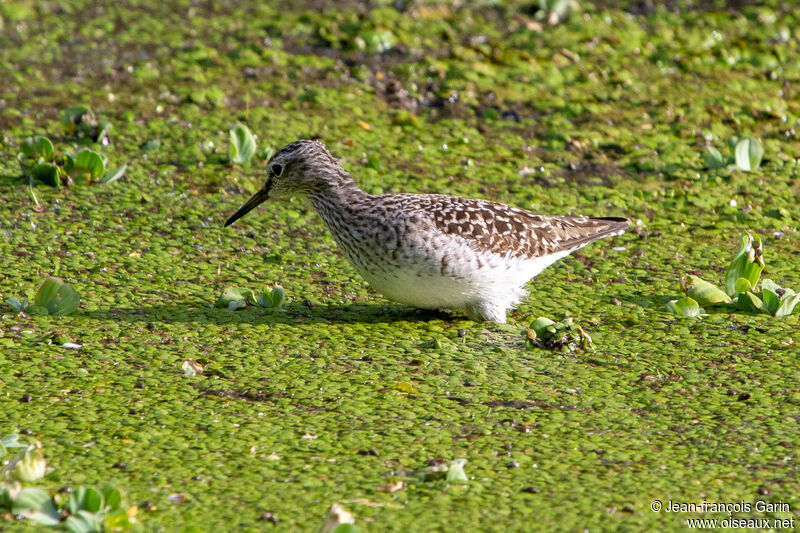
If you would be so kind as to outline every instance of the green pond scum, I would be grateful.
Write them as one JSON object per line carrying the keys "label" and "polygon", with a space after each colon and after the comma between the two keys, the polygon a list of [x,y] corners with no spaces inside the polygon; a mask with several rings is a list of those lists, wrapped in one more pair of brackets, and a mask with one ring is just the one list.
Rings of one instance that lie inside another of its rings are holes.
{"label": "green pond scum", "polygon": [[[667,2],[405,1],[61,1],[8,0],[0,2],[0,300],[32,301],[43,280],[55,276],[75,290],[81,305],[70,314],[22,313],[0,303],[0,434],[41,442],[49,472],[26,485],[54,493],[62,488],[116,486],[146,531],[320,531],[334,503],[352,515],[357,531],[684,531],[690,518],[728,519],[724,504],[747,503],[730,517],[800,521],[800,340],[798,312],[782,318],[738,310],[685,319],[669,312],[665,304],[684,295],[678,280],[687,275],[721,284],[743,231],[760,237],[772,286],[800,289],[800,14],[790,1],[671,0]],[[223,229],[223,221],[264,183],[266,159],[278,148],[299,138],[321,138],[366,192],[432,192],[487,198],[544,213],[629,217],[635,224],[624,236],[597,243],[548,268],[530,286],[530,295],[503,326],[405,308],[377,296],[351,269],[309,204],[267,201],[242,224]],[[23,176],[18,155],[26,138],[44,135],[61,154],[87,148],[125,172],[110,183],[80,183],[58,189]],[[533,345],[525,333],[538,316],[558,322],[570,317],[591,339],[594,350],[553,351]],[[233,310],[215,305],[227,288],[248,288],[265,302]],[[2,531],[40,531],[41,525],[0,512]],[[64,113],[83,106],[93,111],[87,126],[69,131]],[[233,128],[241,147],[229,150]]]}

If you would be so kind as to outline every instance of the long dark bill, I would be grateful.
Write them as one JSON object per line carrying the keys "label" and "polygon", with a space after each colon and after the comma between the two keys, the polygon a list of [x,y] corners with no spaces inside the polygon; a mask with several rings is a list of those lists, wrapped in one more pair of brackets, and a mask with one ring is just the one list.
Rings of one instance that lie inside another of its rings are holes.
{"label": "long dark bill", "polygon": [[224,227],[227,227],[263,202],[268,199],[271,183],[269,182],[254,195],[241,207],[225,222]]}

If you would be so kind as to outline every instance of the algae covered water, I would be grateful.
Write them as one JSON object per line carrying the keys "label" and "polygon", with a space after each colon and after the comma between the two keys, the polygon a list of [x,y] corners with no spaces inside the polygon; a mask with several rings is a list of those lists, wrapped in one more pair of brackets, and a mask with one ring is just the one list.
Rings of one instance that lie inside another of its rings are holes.
{"label": "algae covered water", "polygon": [[[707,2],[578,3],[565,11],[533,2],[355,2],[163,3],[141,2],[0,3],[0,300],[30,298],[48,275],[63,279],[80,295],[80,307],[66,316],[20,313],[5,303],[0,308],[0,407],[6,421],[0,432],[42,442],[49,473],[28,485],[48,490],[113,483],[146,531],[317,531],[334,503],[346,508],[360,531],[683,530],[688,519],[728,519],[725,504],[746,503],[731,518],[781,520],[798,518],[798,318],[741,312],[712,312],[699,318],[678,318],[664,304],[681,296],[680,278],[692,275],[720,284],[744,230],[761,237],[769,279],[798,290],[799,109],[795,92],[800,79],[798,14],[783,2],[744,6]],[[321,138],[366,192],[431,192],[486,198],[542,213],[629,217],[637,226],[612,244],[599,242],[543,271],[505,326],[405,308],[381,298],[351,269],[309,204],[270,201],[248,215],[248,224],[222,229],[223,220],[264,183],[266,161],[274,150],[298,138]],[[89,147],[125,173],[111,184],[29,185],[16,154],[31,135],[46,135],[61,154]],[[591,339],[594,350],[553,351],[535,346],[526,335],[532,321],[571,317]],[[277,284],[286,292],[282,306],[215,307],[227,287],[272,288]],[[749,171],[706,155],[710,145],[727,158],[730,138],[748,136],[764,148],[760,166]],[[229,163],[230,129],[241,122],[256,136],[252,158]],[[96,124],[70,130],[62,122],[65,110],[89,105]],[[34,531],[39,526],[0,514],[0,529]]]}

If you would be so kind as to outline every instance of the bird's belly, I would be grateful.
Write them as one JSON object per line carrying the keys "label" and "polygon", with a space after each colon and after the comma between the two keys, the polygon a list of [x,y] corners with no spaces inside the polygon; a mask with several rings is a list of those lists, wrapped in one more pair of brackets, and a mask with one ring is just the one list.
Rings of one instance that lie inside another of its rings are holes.
{"label": "bird's belly", "polygon": [[354,265],[359,272],[373,288],[389,299],[405,305],[428,309],[457,309],[482,301],[493,301],[516,302],[525,294],[524,285],[559,257],[549,257],[530,260],[507,260],[498,264],[464,265],[459,267],[442,268],[441,263],[434,265],[397,266],[390,269],[375,269],[365,268],[361,265]]}
{"label": "bird's belly", "polygon": [[475,298],[475,288],[473,280],[459,279],[410,268],[398,268],[378,273],[365,271],[360,273],[373,288],[389,299],[402,304],[425,309],[455,308],[464,306]]}

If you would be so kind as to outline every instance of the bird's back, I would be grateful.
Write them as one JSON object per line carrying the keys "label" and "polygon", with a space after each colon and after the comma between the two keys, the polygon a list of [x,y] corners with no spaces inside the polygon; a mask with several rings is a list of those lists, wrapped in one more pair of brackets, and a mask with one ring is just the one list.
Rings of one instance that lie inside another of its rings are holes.
{"label": "bird's back", "polygon": [[625,218],[574,216],[552,216],[536,214],[526,210],[491,201],[434,194],[387,194],[373,197],[375,206],[381,206],[383,211],[396,213],[401,220],[412,220],[420,226],[427,227],[444,236],[453,236],[461,239],[478,253],[493,253],[523,259],[535,259],[544,256],[577,249],[601,238],[623,234],[630,222]]}

